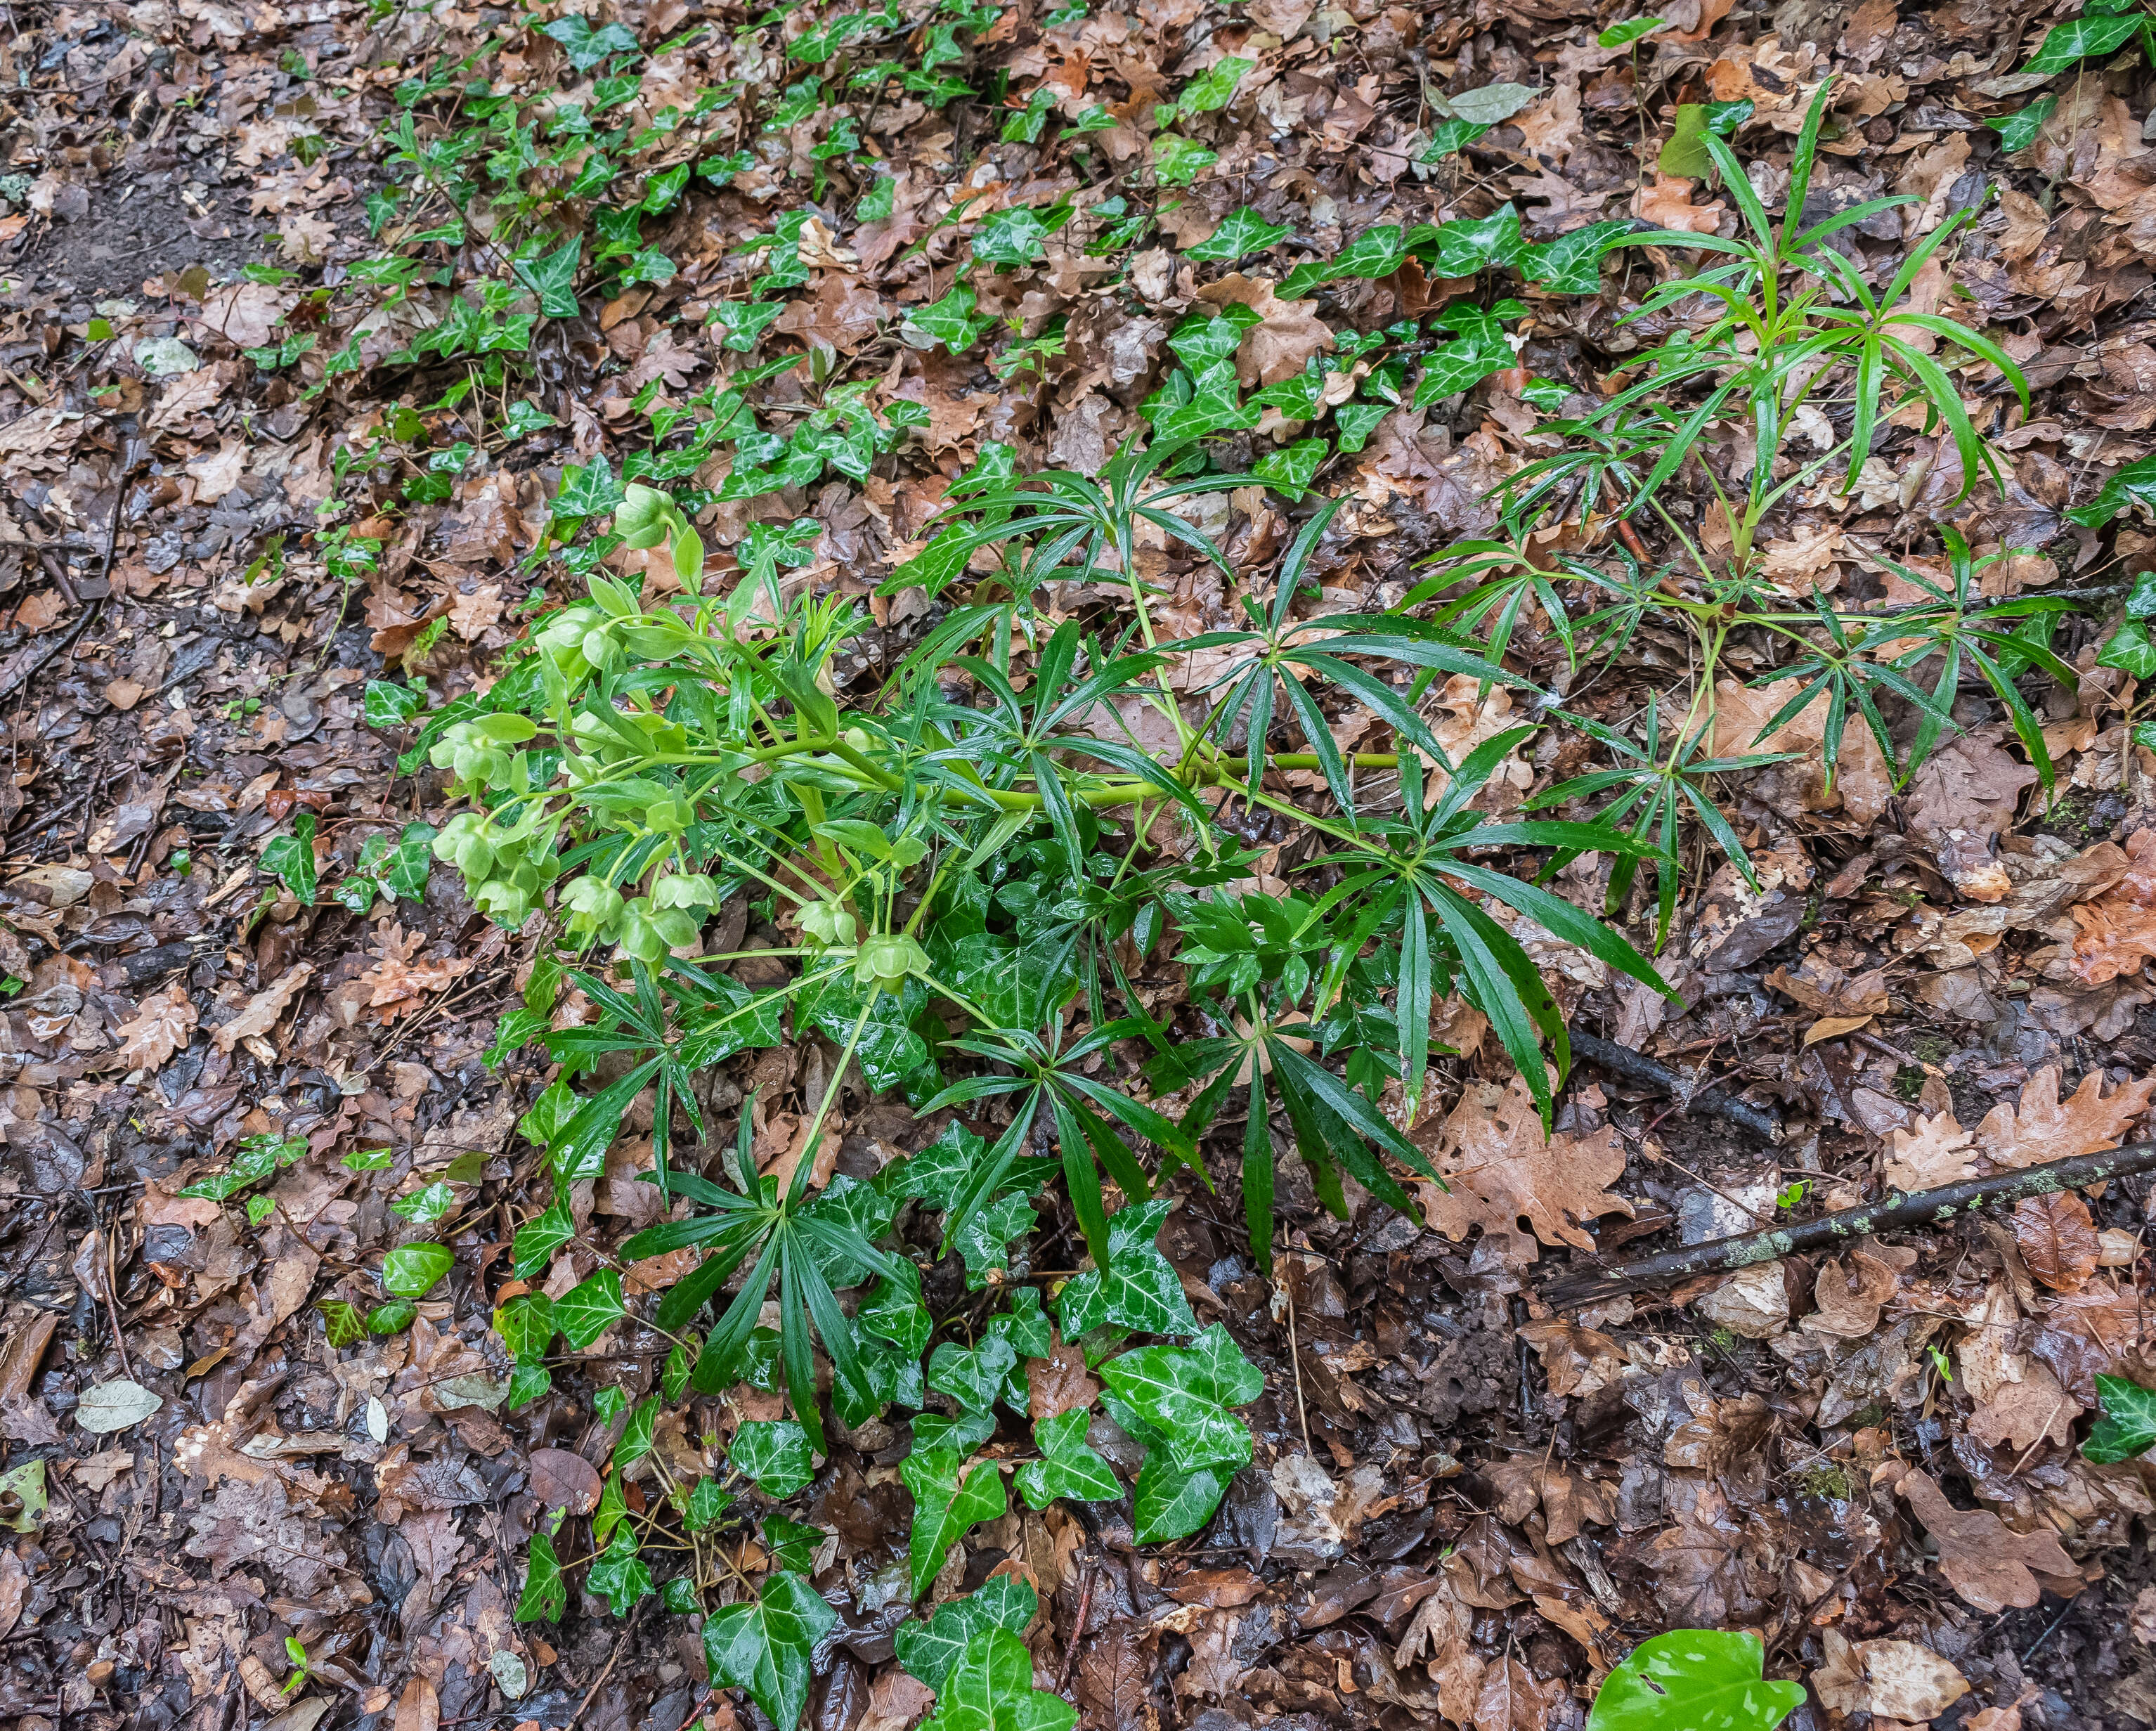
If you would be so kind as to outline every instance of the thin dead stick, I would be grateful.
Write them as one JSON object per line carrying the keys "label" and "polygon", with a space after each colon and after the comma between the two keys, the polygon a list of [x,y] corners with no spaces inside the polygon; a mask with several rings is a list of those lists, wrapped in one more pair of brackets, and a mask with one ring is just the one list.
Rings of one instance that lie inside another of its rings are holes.
{"label": "thin dead stick", "polygon": [[1779,1144],[1783,1128],[1775,1117],[1738,1098],[1721,1082],[1702,1087],[1697,1080],[1630,1049],[1573,1030],[1568,1035],[1573,1057],[1586,1060],[1626,1081],[1656,1088],[1677,1098],[1686,1111],[1719,1117],[1738,1127]]}
{"label": "thin dead stick", "polygon": [[1098,1566],[1088,1557],[1082,1580],[1079,1605],[1071,1635],[1059,1669],[1055,1692],[1060,1696],[1066,1694],[1069,1678],[1084,1633]]}
{"label": "thin dead stick", "polygon": [[607,1663],[586,1692],[576,1712],[563,1731],[573,1731],[600,1690],[613,1673],[624,1653],[631,1644],[650,1600],[647,1600],[639,1605],[629,1623],[623,1631]]}
{"label": "thin dead stick", "polygon": [[1821,1247],[1840,1246],[1882,1230],[1947,1222],[1963,1214],[2156,1169],[2156,1141],[2059,1160],[2013,1172],[1968,1179],[1910,1194],[1893,1191],[1880,1203],[1840,1210],[1812,1221],[1773,1227],[1657,1255],[1599,1274],[1560,1283],[1542,1296],[1549,1303],[1567,1305],[1708,1273],[1727,1271]]}

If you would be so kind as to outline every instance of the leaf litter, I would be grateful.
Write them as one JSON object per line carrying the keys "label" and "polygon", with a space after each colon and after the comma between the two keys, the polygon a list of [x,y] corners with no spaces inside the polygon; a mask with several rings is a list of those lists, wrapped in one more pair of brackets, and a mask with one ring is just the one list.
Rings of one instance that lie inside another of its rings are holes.
{"label": "leaf litter", "polygon": [[[2156,479],[2141,17],[1684,3],[1666,13],[1303,4],[488,11],[143,3],[22,8],[3,80],[18,142],[0,190],[0,692],[11,698],[0,928],[8,1047],[0,1339],[0,1703],[24,1731],[203,1726],[980,1726],[1663,1723],[1665,1689],[1823,1721],[2067,1727],[2156,1718],[2144,1176],[1567,1309],[1538,1296],[1563,1271],[2135,1142],[2156,1089],[2148,682]],[[555,835],[467,819],[523,754],[516,679],[535,626],[569,655],[659,653],[576,610],[598,593],[648,634],[722,595],[728,640],[772,643],[817,604],[847,629],[773,711],[864,718],[928,666],[975,715],[1010,699],[982,762],[1055,737],[1002,791],[1029,824],[969,817],[968,872],[1009,853],[992,909],[937,903],[913,954],[835,926],[844,829],[792,835],[777,898],[742,878],[613,903]],[[1752,205],[1818,225],[1820,308],[1907,292],[1858,381],[1794,382],[1774,447],[1724,415],[1656,472],[1717,303],[1687,282],[1749,234]],[[751,1206],[798,1183],[833,1267],[753,1291],[727,1351],[685,1349],[714,1189]],[[711,957],[691,1062],[639,1075],[637,959]],[[1779,1114],[1771,1145],[1564,1050],[1570,1025]],[[1074,964],[1034,915],[1106,858],[1157,899]],[[1419,862],[1344,951],[1312,907],[1381,824]],[[1051,1044],[965,1050],[923,979],[952,967],[996,1028],[1053,999]],[[1102,833],[1044,795],[1080,771],[1163,791],[1142,840]],[[1102,496],[1151,511],[1050,558],[1009,526]],[[1029,692],[1187,643],[1046,729]],[[839,949],[860,984],[762,1001]],[[1512,988],[1466,964],[1462,932],[1516,946]],[[1502,825],[1596,819],[1638,854]],[[1037,1121],[968,1087],[1024,1071],[1040,1086]]]}

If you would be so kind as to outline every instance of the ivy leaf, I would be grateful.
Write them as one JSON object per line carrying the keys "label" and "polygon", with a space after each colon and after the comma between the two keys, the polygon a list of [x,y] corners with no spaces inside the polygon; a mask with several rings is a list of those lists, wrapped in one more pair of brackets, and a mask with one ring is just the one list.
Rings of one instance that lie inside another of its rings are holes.
{"label": "ivy leaf", "polygon": [[534,1532],[529,1542],[526,1579],[513,1614],[514,1622],[559,1620],[567,1608],[567,1588],[554,1547],[547,1533]]}
{"label": "ivy leaf", "polygon": [[1045,241],[1049,230],[1037,213],[1028,207],[1014,207],[993,213],[983,221],[973,237],[971,249],[974,259],[992,266],[1017,267],[1030,264],[1045,256]]}
{"label": "ivy leaf", "polygon": [[384,1260],[381,1278],[384,1291],[398,1297],[415,1298],[424,1296],[449,1272],[454,1265],[454,1254],[447,1246],[424,1241],[405,1245],[392,1251]]}
{"label": "ivy leaf", "polygon": [[1255,68],[1255,61],[1229,55],[1222,59],[1188,84],[1179,93],[1174,107],[1182,115],[1193,115],[1216,110],[1228,105],[1243,75]]}
{"label": "ivy leaf", "polygon": [[1202,1466],[1187,1473],[1175,1471],[1163,1451],[1150,1452],[1141,1468],[1133,1494],[1133,1535],[1140,1544],[1168,1543],[1198,1533],[1211,1519],[1232,1479],[1234,1469],[1224,1465]]}
{"label": "ivy leaf", "polygon": [[1010,1244],[1029,1239],[1040,1218],[1024,1194],[1012,1192],[968,1216],[952,1240],[965,1261],[968,1290],[980,1291],[988,1284],[991,1272],[1009,1269]]}
{"label": "ivy leaf", "polygon": [[1984,125],[1999,133],[2001,152],[2009,156],[2029,147],[2056,110],[2058,100],[2055,95],[2047,94],[2025,108],[2010,115],[1986,119]]}
{"label": "ivy leaf", "polygon": [[1522,233],[1520,215],[1516,207],[1508,202],[1484,218],[1449,221],[1439,227],[1431,275],[1445,277],[1467,277],[1489,267],[1516,267],[1525,256],[1527,245]]}
{"label": "ivy leaf", "polygon": [[385,730],[403,726],[427,705],[424,685],[400,685],[393,681],[376,680],[368,681],[363,692],[362,717],[368,727]]}
{"label": "ivy leaf", "polygon": [[1078,1718],[1075,1707],[1055,1696],[1032,1688],[1033,1657],[1016,1634],[993,1626],[973,1635],[938,1692],[939,1713],[923,1725],[922,1731],[1069,1731]]}
{"label": "ivy leaf", "polygon": [[926,1454],[917,1450],[900,1464],[900,1477],[915,1500],[915,1516],[910,1537],[911,1594],[917,1599],[937,1577],[951,1545],[978,1522],[1000,1518],[1008,1508],[1001,1474],[994,1463],[983,1461],[966,1467],[957,1451],[938,1449]]}
{"label": "ivy leaf", "polygon": [[613,1269],[603,1269],[588,1277],[556,1302],[554,1318],[557,1328],[579,1350],[588,1348],[615,1321],[625,1314],[620,1273]]}
{"label": "ivy leaf", "polygon": [[1317,471],[1330,454],[1329,448],[1323,439],[1312,438],[1299,440],[1271,454],[1256,463],[1251,470],[1293,501],[1299,501]]}
{"label": "ivy leaf", "polygon": [[988,1335],[973,1348],[963,1348],[950,1340],[939,1343],[927,1364],[927,1386],[952,1396],[967,1412],[988,1412],[1009,1388],[1009,1379],[1018,1364],[1018,1352],[1009,1338]]}
{"label": "ivy leaf", "polygon": [[1068,1497],[1078,1501],[1109,1501],[1119,1499],[1123,1489],[1107,1461],[1085,1441],[1091,1415],[1081,1407],[1044,1420],[1035,1426],[1034,1436],[1043,1458],[1019,1466],[1014,1484],[1029,1507],[1040,1511],[1059,1497]]}
{"label": "ivy leaf", "polygon": [[2121,15],[2086,15],[2053,27],[2023,69],[2026,73],[2054,73],[2068,70],[2085,58],[2108,54],[2123,45],[2138,31],[2144,16],[2138,9]]}
{"label": "ivy leaf", "polygon": [[2131,504],[2156,510],[2156,454],[2151,454],[2118,470],[2107,479],[2094,501],[2064,512],[2067,520],[2082,526],[2094,528],[2104,526]]}
{"label": "ivy leaf", "polygon": [[1119,1425],[1144,1440],[1157,1434],[1174,1469],[1184,1472],[1220,1463],[1240,1467],[1252,1458],[1249,1428],[1228,1410],[1255,1400],[1263,1391],[1263,1374],[1250,1364],[1221,1324],[1215,1323],[1186,1348],[1153,1345],[1123,1353],[1101,1366],[1100,1374],[1110,1390],[1108,1410]]}
{"label": "ivy leaf", "polygon": [[659,1403],[654,1398],[642,1400],[631,1413],[622,1436],[612,1453],[612,1465],[618,1472],[652,1451]]}
{"label": "ivy leaf", "polygon": [[708,1667],[715,1682],[745,1690],[781,1731],[796,1731],[806,1703],[811,1674],[810,1658],[817,1642],[838,1623],[837,1614],[799,1574],[781,1569],[767,1577],[757,1600],[727,1606],[706,1620],[703,1636]]}
{"label": "ivy leaf", "polygon": [[1120,1210],[1108,1223],[1108,1252],[1106,1267],[1086,1271],[1066,1284],[1058,1299],[1058,1307],[1065,1338],[1074,1338],[1109,1323],[1130,1331],[1188,1337],[1198,1333],[1198,1326],[1175,1270],[1154,1242],[1173,1202],[1164,1198]]}
{"label": "ivy leaf", "polygon": [[944,1694],[950,1673],[962,1658],[973,1637],[987,1628],[999,1628],[1020,1636],[1039,1610],[1035,1590],[1017,1576],[993,1576],[975,1594],[945,1602],[926,1623],[909,1621],[895,1631],[896,1653],[904,1669],[939,1696]]}
{"label": "ivy leaf", "polygon": [[586,1575],[586,1590],[605,1599],[613,1615],[624,1616],[640,1600],[653,1590],[654,1582],[649,1566],[641,1560],[634,1528],[624,1522],[615,1528],[610,1545],[591,1565]]}
{"label": "ivy leaf", "polygon": [[733,1502],[733,1497],[716,1478],[707,1477],[697,1481],[681,1503],[685,1526],[692,1533],[703,1531],[711,1526]]}
{"label": "ivy leaf", "polygon": [[1588,1716],[1588,1731],[1661,1731],[1671,1725],[1713,1726],[1719,1731],[1771,1731],[1807,1699],[1803,1684],[1763,1679],[1763,1646],[1758,1636],[1739,1632],[1681,1629],[1644,1641],[1607,1678]]}
{"label": "ivy leaf", "polygon": [[261,869],[275,876],[303,907],[313,907],[317,879],[313,844],[318,822],[313,812],[302,812],[295,818],[292,835],[273,838],[264,848],[260,859]]}
{"label": "ivy leaf", "polygon": [[2095,1464],[2111,1464],[2138,1457],[2156,1445],[2156,1393],[2121,1377],[2101,1374],[2096,1379],[2102,1413],[2083,1446],[2084,1457]]}
{"label": "ivy leaf", "polygon": [[766,1494],[783,1500],[807,1485],[814,1477],[813,1455],[803,1425],[790,1420],[749,1421],[741,1424],[728,1456],[732,1465],[755,1482]]}
{"label": "ivy leaf", "polygon": [[581,259],[582,235],[573,234],[552,251],[515,261],[516,275],[539,297],[542,316],[556,318],[574,318],[581,311],[573,288]]}
{"label": "ivy leaf", "polygon": [[341,1348],[357,1344],[367,1337],[364,1318],[356,1306],[346,1301],[328,1300],[319,1302],[316,1307],[324,1315],[326,1342],[333,1348]]}
{"label": "ivy leaf", "polygon": [[753,348],[767,327],[784,311],[785,302],[776,301],[722,301],[714,309],[713,320],[724,327],[722,347],[731,352],[745,352]]}
{"label": "ivy leaf", "polygon": [[1152,141],[1152,153],[1157,184],[1165,187],[1191,185],[1202,171],[1219,160],[1219,153],[1204,145],[1171,132],[1157,136]]}
{"label": "ivy leaf", "polygon": [[811,1570],[815,1554],[827,1535],[824,1529],[810,1524],[796,1522],[779,1514],[770,1514],[762,1522],[763,1540],[777,1567],[806,1574]]}
{"label": "ivy leaf", "polygon": [[616,53],[640,53],[635,35],[620,23],[612,23],[595,30],[588,18],[572,13],[543,27],[543,33],[562,45],[578,73],[588,73]]}
{"label": "ivy leaf", "polygon": [[978,297],[971,285],[961,282],[937,300],[908,312],[901,333],[914,346],[925,347],[939,342],[955,355],[967,351],[994,320],[975,316]]}
{"label": "ivy leaf", "polygon": [[1185,249],[1184,257],[1196,260],[1234,264],[1246,257],[1270,249],[1291,232],[1289,225],[1267,223],[1253,208],[1245,206],[1229,214],[1207,239]]}
{"label": "ivy leaf", "polygon": [[1433,132],[1430,142],[1418,160],[1424,164],[1433,164],[1442,161],[1445,157],[1457,153],[1491,129],[1487,125],[1456,116],[1442,121]]}
{"label": "ivy leaf", "polygon": [[2156,675],[2156,640],[2152,640],[2147,622],[2130,619],[2107,641],[2097,660],[2099,666],[2119,669],[2142,681]]}

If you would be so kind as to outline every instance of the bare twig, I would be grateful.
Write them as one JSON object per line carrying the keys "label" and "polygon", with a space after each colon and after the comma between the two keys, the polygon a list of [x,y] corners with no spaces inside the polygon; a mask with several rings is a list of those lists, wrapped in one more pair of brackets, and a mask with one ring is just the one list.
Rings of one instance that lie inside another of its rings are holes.
{"label": "bare twig", "polygon": [[1688,1111],[1719,1117],[1733,1126],[1779,1144],[1783,1130],[1776,1117],[1740,1099],[1721,1083],[1701,1089],[1697,1081],[1635,1050],[1574,1030],[1568,1036],[1573,1053],[1629,1081],[1661,1090],[1676,1097]]}
{"label": "bare twig", "polygon": [[1882,1230],[1947,1222],[1969,1212],[2156,1169],[2156,1141],[2043,1163],[2024,1169],[1964,1180],[1916,1193],[1892,1192],[1880,1203],[1843,1210],[1809,1222],[1779,1225],[1654,1256],[1605,1272],[1560,1283],[1542,1296],[1550,1303],[1571,1304],[1705,1274],[1727,1271],[1825,1246],[1837,1246]]}
{"label": "bare twig", "polygon": [[1060,1696],[1066,1695],[1069,1679],[1079,1644],[1083,1636],[1098,1568],[1088,1558],[1081,1580],[1081,1590],[1075,1621],[1059,1670],[1055,1693]]}

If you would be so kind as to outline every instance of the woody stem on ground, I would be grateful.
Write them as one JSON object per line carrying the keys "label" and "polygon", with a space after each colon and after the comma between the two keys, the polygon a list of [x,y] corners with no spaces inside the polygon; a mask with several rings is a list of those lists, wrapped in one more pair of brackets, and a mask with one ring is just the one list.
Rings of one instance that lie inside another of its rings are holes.
{"label": "woody stem on ground", "polygon": [[1862,1237],[1898,1228],[1943,1225],[1966,1213],[2156,1170],[2156,1142],[2144,1142],[1990,1176],[1974,1178],[1912,1194],[1892,1192],[1880,1202],[1843,1210],[1812,1221],[1773,1227],[1667,1252],[1558,1284],[1540,1295],[1546,1302],[1570,1306],[1635,1290],[1717,1272],[1726,1272],[1813,1250],[1852,1244]]}

